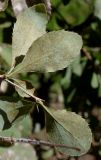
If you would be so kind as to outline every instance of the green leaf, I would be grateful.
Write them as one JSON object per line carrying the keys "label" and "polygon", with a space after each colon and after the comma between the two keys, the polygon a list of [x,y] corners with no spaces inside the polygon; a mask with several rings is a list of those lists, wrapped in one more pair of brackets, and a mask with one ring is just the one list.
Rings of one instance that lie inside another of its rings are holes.
{"label": "green leaf", "polygon": [[54,30],[58,30],[62,29],[62,26],[61,28],[57,22],[57,18],[60,19],[60,18],[57,13],[52,13],[52,16],[47,25],[48,30],[53,31]]}
{"label": "green leaf", "polygon": [[95,3],[95,16],[99,18],[101,21],[101,0],[96,0]]}
{"label": "green leaf", "polygon": [[4,125],[4,121],[2,116],[0,114],[0,129],[2,130]]}
{"label": "green leaf", "polygon": [[59,6],[58,4],[59,7],[57,9],[58,13],[62,16],[67,23],[68,24],[74,26],[76,26],[82,24],[89,16],[93,11],[93,6],[94,0],[93,0],[87,3],[85,0],[80,1],[82,0],[70,0],[70,2],[66,5],[65,6],[62,2]]}
{"label": "green leaf", "polygon": [[96,88],[94,89],[98,88],[99,84],[97,74],[95,73],[93,73],[91,81],[91,84],[92,88]]}
{"label": "green leaf", "polygon": [[29,72],[31,71],[35,72],[39,71],[44,72],[53,72],[59,70],[60,70],[66,67],[80,54],[80,50],[82,46],[82,40],[80,36],[76,33],[62,30],[60,31],[55,31],[44,34],[44,35],[36,40],[32,45],[28,51],[25,57],[22,62],[13,69],[11,73],[8,73],[7,77],[11,77],[19,73],[25,72]]}
{"label": "green leaf", "polygon": [[18,130],[18,127],[12,126],[11,128],[3,131],[0,131],[0,136],[6,136],[11,137],[11,136],[19,138],[18,137],[20,138],[21,136],[20,130]]}
{"label": "green leaf", "polygon": [[101,83],[99,83],[98,93],[98,97],[101,97]]}
{"label": "green leaf", "polygon": [[[10,128],[6,130],[0,131],[0,136],[5,137],[3,136],[8,137],[15,137],[19,138],[22,137],[26,137],[30,136],[32,129],[32,121],[30,116],[28,114],[27,116],[23,118],[23,120],[18,123],[15,125],[14,125]],[[0,141],[0,146],[5,146],[5,147],[13,145],[8,141],[8,142],[9,143],[5,142]],[[1,120],[0,123],[1,125]]]}
{"label": "green leaf", "polygon": [[69,87],[70,87],[71,79],[72,73],[71,66],[67,68],[64,78],[61,78],[61,84],[65,90],[66,89]]}
{"label": "green leaf", "polygon": [[10,45],[1,43],[0,46],[0,57],[5,61],[8,66],[11,66],[11,59],[12,53],[12,49]]}
{"label": "green leaf", "polygon": [[21,137],[29,137],[31,135],[32,131],[32,120],[30,116],[31,115],[27,115],[19,124],[15,125],[15,127],[16,125],[19,131],[20,129]]}
{"label": "green leaf", "polygon": [[57,148],[57,150],[64,153],[68,155],[75,156],[79,156],[86,153],[89,149],[91,145],[92,137],[91,131],[86,121],[80,116],[72,112],[67,111],[65,110],[49,111],[49,109],[47,109],[46,116],[46,126],[47,132],[49,136],[49,139],[55,143],[60,144],[61,144],[77,148],[81,149],[79,151],[75,149],[63,148]]}
{"label": "green leaf", "polygon": [[47,18],[46,14],[42,12],[45,11],[44,5],[37,5],[30,8],[28,8],[23,12],[22,12],[18,15],[17,20],[14,26],[13,32],[12,53],[12,65],[15,65],[15,58],[16,58],[22,55],[26,55],[27,52],[30,47],[35,40],[41,36],[46,32],[46,28]]}
{"label": "green leaf", "polygon": [[78,76],[81,76],[82,72],[82,67],[80,63],[80,57],[78,57],[78,59],[71,65],[72,69],[72,72]]}
{"label": "green leaf", "polygon": [[7,7],[8,5],[8,0],[0,0],[0,11],[4,11]]}
{"label": "green leaf", "polygon": [[0,121],[1,119],[0,123],[1,121],[0,126],[0,130],[2,130],[10,128],[15,121],[20,117],[24,116],[29,113],[30,109],[31,110],[33,106],[33,104],[28,102],[27,104],[27,101],[24,105],[21,101],[16,102],[12,102],[0,100]]}
{"label": "green leaf", "polygon": [[36,155],[36,153],[33,147],[29,144],[16,144],[16,145],[7,149],[8,148],[4,149],[6,148],[0,148],[0,158],[3,160],[33,160],[31,159],[35,160],[39,160],[38,159]]}

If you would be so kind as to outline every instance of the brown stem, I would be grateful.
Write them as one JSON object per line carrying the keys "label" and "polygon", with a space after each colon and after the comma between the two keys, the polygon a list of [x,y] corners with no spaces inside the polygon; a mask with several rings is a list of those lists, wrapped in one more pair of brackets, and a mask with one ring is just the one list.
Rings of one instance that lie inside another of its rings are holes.
{"label": "brown stem", "polygon": [[59,147],[66,148],[74,150],[80,151],[80,149],[76,147],[69,146],[62,144],[57,144],[45,141],[33,139],[28,139],[30,138],[26,139],[28,138],[18,138],[8,137],[4,137],[0,136],[0,142],[9,142],[10,144],[21,143],[27,143],[35,145],[43,145],[53,147]]}
{"label": "brown stem", "polygon": [[91,61],[92,60],[92,56],[91,56],[90,52],[88,52],[86,48],[83,48],[82,50],[86,57]]}
{"label": "brown stem", "polygon": [[48,15],[48,18],[50,18],[51,14],[51,9],[52,11],[51,4],[50,0],[43,0],[43,1],[45,4]]}

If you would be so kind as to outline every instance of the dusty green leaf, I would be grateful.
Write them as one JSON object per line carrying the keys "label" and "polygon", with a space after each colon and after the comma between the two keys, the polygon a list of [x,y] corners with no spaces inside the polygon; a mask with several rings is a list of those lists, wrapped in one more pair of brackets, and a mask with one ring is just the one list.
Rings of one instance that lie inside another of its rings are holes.
{"label": "dusty green leaf", "polygon": [[28,51],[25,57],[22,62],[13,69],[11,73],[8,74],[8,78],[9,77],[16,74],[24,72],[29,72],[33,71],[34,72],[38,71],[45,72],[53,72],[59,70],[60,70],[66,67],[80,54],[80,50],[82,46],[82,40],[80,36],[76,33],[62,30],[60,31],[55,31],[44,34],[44,35],[36,40],[32,45]]}
{"label": "dusty green leaf", "polygon": [[33,104],[28,102],[29,103],[24,104],[20,101],[16,102],[12,102],[0,100],[0,121],[1,119],[0,130],[4,129],[2,130],[10,128],[15,121],[17,121],[18,118],[23,116],[27,115],[33,106]]}
{"label": "dusty green leaf", "polygon": [[8,5],[8,0],[0,0],[0,11],[4,11],[7,7]]}
{"label": "dusty green leaf", "polygon": [[0,57],[6,62],[8,66],[11,66],[11,61],[12,53],[12,49],[10,45],[1,43],[0,46]]}
{"label": "dusty green leaf", "polygon": [[33,147],[29,144],[16,144],[16,145],[7,149],[6,147],[6,149],[2,148],[0,148],[0,159],[5,160],[33,160],[31,159],[35,160],[38,160],[36,153]]}
{"label": "dusty green leaf", "polygon": [[[35,89],[33,88],[27,88],[27,83],[26,85],[27,82],[17,79],[15,79],[15,83],[21,87],[22,88],[23,88],[29,92],[29,93],[34,94]],[[15,86],[15,88],[18,93],[21,97],[27,97],[25,98],[31,97],[19,88]]]}
{"label": "dusty green leaf", "polygon": [[101,0],[96,0],[95,3],[95,16],[99,18],[101,21]]}
{"label": "dusty green leaf", "polygon": [[31,135],[32,131],[32,120],[30,116],[31,115],[28,115],[24,118],[23,119],[20,123],[16,125],[18,129],[19,131],[20,129],[21,136],[24,137],[29,137]]}
{"label": "dusty green leaf", "polygon": [[19,131],[18,128],[14,126],[10,127],[12,128],[2,131],[0,131],[0,136],[6,136],[11,137],[11,136],[15,137],[19,138],[17,137],[21,137],[20,129]]}
{"label": "dusty green leaf", "polygon": [[47,132],[49,136],[49,139],[55,143],[60,144],[65,144],[65,145],[73,147],[78,148],[81,150],[79,151],[75,149],[63,148],[57,148],[57,150],[64,153],[68,155],[75,156],[79,156],[86,153],[90,148],[92,139],[92,136],[91,131],[86,121],[80,116],[72,112],[68,112],[65,110],[49,111],[47,108],[48,112],[46,112],[46,124]]}
{"label": "dusty green leaf", "polygon": [[22,55],[25,55],[32,44],[35,40],[41,36],[46,32],[46,28],[47,18],[46,14],[42,12],[45,11],[44,5],[37,5],[30,8],[27,8],[26,10],[22,12],[18,15],[17,20],[14,26],[13,32],[12,53],[12,65],[15,65],[15,58],[16,58]]}
{"label": "dusty green leaf", "polygon": [[0,114],[0,129],[2,130],[4,125],[4,121],[2,116]]}

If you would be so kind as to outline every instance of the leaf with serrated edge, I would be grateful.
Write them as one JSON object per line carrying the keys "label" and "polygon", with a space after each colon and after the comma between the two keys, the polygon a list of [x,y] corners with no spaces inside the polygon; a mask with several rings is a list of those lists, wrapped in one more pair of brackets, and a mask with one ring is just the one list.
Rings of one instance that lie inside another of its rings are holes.
{"label": "leaf with serrated edge", "polygon": [[[41,36],[46,32],[46,28],[47,18],[46,14],[42,12],[38,12],[37,9],[37,8],[41,6],[39,5],[37,5],[30,8],[27,8],[26,10],[22,12],[18,15],[17,20],[14,26],[13,32],[12,49],[12,66],[15,65],[15,58],[21,56],[21,55],[25,55],[32,44],[35,40]],[[44,5],[40,5],[42,6],[40,7],[44,7]]]}
{"label": "leaf with serrated edge", "polygon": [[34,71],[33,72],[39,71],[44,72],[53,72],[59,70],[60,70],[66,67],[80,54],[80,50],[82,46],[82,40],[81,36],[76,33],[72,32],[64,31],[65,30],[61,30],[59,31],[55,31],[44,34],[44,35],[36,40],[32,45],[28,51],[25,57],[22,62],[13,69],[12,72],[7,75],[9,77],[18,74],[18,73]]}
{"label": "leaf with serrated edge", "polygon": [[89,149],[91,145],[92,137],[91,131],[86,121],[80,116],[72,112],[71,112],[64,110],[50,111],[49,108],[47,113],[46,111],[46,126],[47,132],[49,136],[49,139],[53,141],[55,143],[61,144],[65,144],[65,145],[73,147],[78,148],[81,150],[79,151],[75,149],[63,148],[57,148],[57,150],[64,153],[68,155],[75,156],[79,156],[86,153]]}
{"label": "leaf with serrated edge", "polygon": [[15,102],[4,101],[0,100],[0,120],[2,117],[2,121],[3,121],[5,122],[0,125],[0,130],[5,129],[6,129],[10,128],[15,121],[16,120],[20,117],[25,115],[29,113],[29,112],[33,106],[32,103],[27,103],[25,106],[21,101]]}

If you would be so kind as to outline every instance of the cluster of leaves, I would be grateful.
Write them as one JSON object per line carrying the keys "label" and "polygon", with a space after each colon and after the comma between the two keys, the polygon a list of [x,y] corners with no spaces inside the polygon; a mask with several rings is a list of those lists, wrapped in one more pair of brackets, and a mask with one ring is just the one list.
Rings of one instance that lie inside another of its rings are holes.
{"label": "cluster of leaves", "polygon": [[[57,91],[57,87],[55,85],[51,87],[54,96],[54,92],[58,93],[58,98],[57,96],[58,100],[60,95],[61,93],[61,98],[65,96],[63,103],[65,106],[69,106],[69,109],[76,112],[81,114],[83,116],[88,120],[93,131],[96,143],[96,144],[97,145],[93,144],[94,147],[93,154],[101,155],[100,153],[101,149],[100,140],[101,136],[100,132],[101,126],[100,127],[101,121],[101,116],[100,112],[101,108],[101,53],[101,28],[101,2],[100,0],[90,1],[78,1],[80,0],[72,1],[73,0],[64,2],[66,1],[59,2],[61,1],[57,0],[55,4],[53,0],[53,15],[50,21],[48,26],[48,30],[52,30],[52,26],[55,30],[62,28],[73,30],[81,34],[84,42],[82,53],[79,59],[74,63],[66,70],[65,70],[63,74],[58,73],[54,76],[52,78],[52,83],[58,84],[59,88],[60,87]],[[60,93],[59,94],[59,90],[63,91]],[[95,151],[95,147],[96,149],[96,154]],[[56,82],[56,78],[58,79]],[[78,8],[79,5],[79,10]],[[82,14],[85,13],[84,15]],[[51,98],[52,100],[52,95]]]}
{"label": "cluster of leaves", "polygon": [[[89,149],[91,141],[91,133],[85,121],[79,116],[71,112],[68,112],[64,110],[58,111],[52,111],[45,107],[41,100],[33,95],[34,90],[26,85],[25,81],[23,82],[18,78],[22,78],[21,77],[35,85],[34,81],[43,77],[29,72],[52,72],[63,69],[69,65],[79,54],[82,46],[82,42],[81,38],[77,33],[61,30],[60,29],[73,30],[77,32],[82,35],[84,42],[84,47],[82,51],[83,54],[82,57],[77,59],[69,68],[64,70],[63,72],[59,72],[50,74],[45,73],[44,75],[45,85],[51,80],[50,90],[57,92],[59,91],[56,86],[59,86],[60,90],[62,90],[61,95],[65,94],[65,104],[71,106],[72,110],[78,112],[82,112],[82,108],[86,110],[84,106],[90,107],[92,104],[92,97],[96,94],[100,97],[101,92],[100,73],[100,43],[97,42],[101,39],[100,24],[101,24],[99,19],[101,14],[100,13],[99,1],[89,1],[71,0],[66,2],[58,0],[54,1],[52,1],[53,9],[53,13],[50,21],[47,26],[47,30],[48,30],[53,32],[46,33],[47,17],[45,13],[44,7],[40,5],[26,9],[26,10],[18,15],[17,20],[14,26],[13,33],[12,47],[4,44],[0,45],[1,48],[0,53],[1,58],[0,61],[5,70],[11,70],[5,74],[6,80],[16,86],[15,88],[19,95],[24,98],[19,98],[15,102],[12,100],[8,101],[3,99],[0,103],[0,122],[0,128],[5,129],[10,128],[17,118],[28,113],[32,107],[34,102],[25,101],[24,97],[33,97],[35,101],[34,104],[37,103],[42,106],[46,113],[46,123],[47,131],[51,138],[50,139],[57,143],[64,144],[75,147],[80,148],[80,151],[64,148],[58,148],[58,150],[70,155],[80,155],[85,153]],[[9,27],[8,23],[4,23],[7,24],[2,27],[1,34],[3,34],[4,27]],[[39,90],[43,84],[38,83],[35,83]],[[97,38],[96,41],[92,34],[95,34]],[[90,98],[92,91],[95,93]],[[8,15],[10,11],[7,11],[6,16]],[[84,128],[85,132],[81,133]],[[50,91],[48,94],[51,97]],[[58,31],[53,31],[51,30],[60,30]],[[95,13],[94,10],[94,4],[95,6]],[[99,18],[95,18],[96,15]],[[18,76],[20,72],[21,76]]]}

